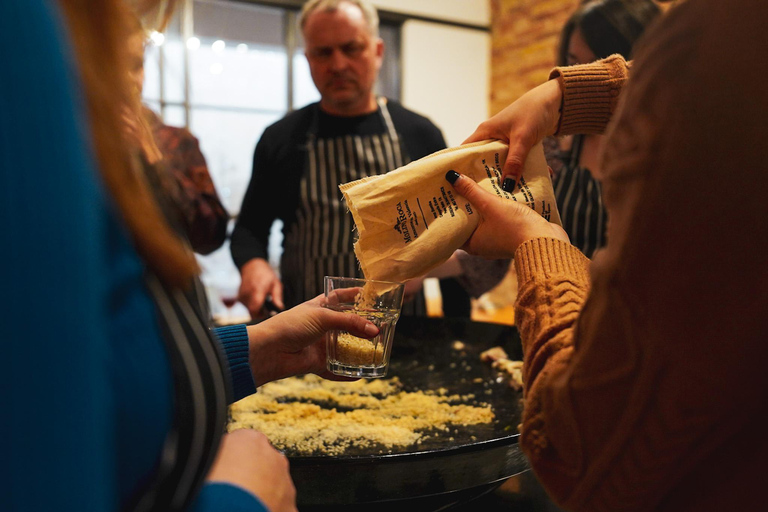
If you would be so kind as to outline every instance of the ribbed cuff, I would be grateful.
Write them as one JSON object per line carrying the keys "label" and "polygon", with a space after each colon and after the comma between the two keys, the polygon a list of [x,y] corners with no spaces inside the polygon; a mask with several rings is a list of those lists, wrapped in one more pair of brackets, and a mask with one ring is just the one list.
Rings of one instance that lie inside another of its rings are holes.
{"label": "ribbed cuff", "polygon": [[213,330],[219,340],[228,360],[230,375],[232,381],[233,399],[235,401],[239,400],[256,392],[256,388],[253,379],[249,362],[249,343],[247,329],[244,324],[220,327]]}
{"label": "ribbed cuff", "polygon": [[555,68],[550,74],[550,79],[557,78],[563,92],[563,101],[559,126],[556,135],[583,134],[602,134],[606,127],[617,105],[619,95],[628,77],[629,67],[621,55],[613,55],[605,59],[589,64]]}
{"label": "ribbed cuff", "polygon": [[514,260],[519,286],[536,277],[549,277],[555,275],[567,275],[575,280],[589,282],[589,259],[575,247],[568,243],[554,238],[538,238],[524,242],[519,246],[514,255]]}

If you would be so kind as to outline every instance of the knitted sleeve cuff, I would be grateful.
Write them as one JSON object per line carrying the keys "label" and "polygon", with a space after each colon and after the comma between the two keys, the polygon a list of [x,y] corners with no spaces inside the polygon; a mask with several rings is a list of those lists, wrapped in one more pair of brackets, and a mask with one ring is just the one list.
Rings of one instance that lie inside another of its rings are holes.
{"label": "knitted sleeve cuff", "polygon": [[519,284],[520,288],[528,281],[538,277],[549,277],[555,275],[568,275],[573,280],[589,283],[589,259],[575,247],[561,240],[550,238],[538,238],[522,243],[515,252],[514,259]]}
{"label": "knitted sleeve cuff", "polygon": [[602,134],[618,102],[619,95],[627,79],[630,65],[619,55],[613,55],[605,59],[589,64],[555,68],[550,74],[550,79],[557,79],[563,92],[563,103],[557,135],[582,134]]}
{"label": "knitted sleeve cuff", "polygon": [[229,364],[229,371],[232,382],[233,400],[237,401],[256,392],[256,390],[249,362],[249,343],[246,325],[242,325],[225,326],[214,329],[214,332],[220,342],[221,346],[225,353]]}

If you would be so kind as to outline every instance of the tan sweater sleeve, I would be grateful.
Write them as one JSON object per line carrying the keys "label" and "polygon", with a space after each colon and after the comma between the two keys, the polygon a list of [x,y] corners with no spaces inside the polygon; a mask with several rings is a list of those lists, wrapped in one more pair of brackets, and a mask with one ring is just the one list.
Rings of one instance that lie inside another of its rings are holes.
{"label": "tan sweater sleeve", "polygon": [[584,134],[602,134],[617,106],[619,95],[627,79],[631,63],[626,62],[621,55],[614,55],[591,64],[555,68],[550,74],[550,79],[557,79],[563,91],[563,101],[557,135]]}
{"label": "tan sweater sleeve", "polygon": [[[766,71],[755,66],[752,55],[768,53],[768,37],[754,38],[768,21],[768,12],[758,0],[681,2],[646,37],[646,44],[637,48],[631,74],[605,136],[603,194],[608,216],[607,244],[588,262],[567,244],[549,239],[535,239],[521,245],[514,256],[519,286],[515,315],[523,344],[525,401],[520,444],[541,483],[560,506],[573,512],[696,512],[720,510],[763,510],[768,448],[764,433],[768,402],[766,315],[768,308],[768,218],[765,199],[768,194],[763,152],[768,105],[764,89]],[[606,106],[615,99],[602,78],[598,81]],[[564,126],[569,124],[574,95],[566,95]]]}
{"label": "tan sweater sleeve", "polygon": [[[525,406],[522,428],[522,447],[536,468],[540,461],[551,461],[552,454],[548,452],[552,445],[548,433],[548,412],[544,399],[550,378],[569,366],[574,347],[574,331],[578,316],[589,293],[589,260],[574,246],[556,239],[543,238],[527,241],[518,248],[514,256],[519,288],[515,309],[516,324],[523,342]],[[572,454],[561,453],[564,462],[572,458]]]}

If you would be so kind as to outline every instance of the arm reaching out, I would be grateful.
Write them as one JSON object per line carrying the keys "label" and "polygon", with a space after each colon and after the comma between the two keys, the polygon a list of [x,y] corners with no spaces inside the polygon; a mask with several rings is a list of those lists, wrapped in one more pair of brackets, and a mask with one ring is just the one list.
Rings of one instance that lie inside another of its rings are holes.
{"label": "arm reaching out", "polygon": [[504,190],[511,191],[520,176],[529,151],[537,143],[547,136],[583,133],[602,133],[616,107],[619,95],[627,79],[630,65],[618,54],[594,63],[576,66],[555,68],[550,75],[550,80],[529,91],[500,112],[481,124],[464,143],[495,139],[509,143],[509,152],[502,170],[502,181]]}

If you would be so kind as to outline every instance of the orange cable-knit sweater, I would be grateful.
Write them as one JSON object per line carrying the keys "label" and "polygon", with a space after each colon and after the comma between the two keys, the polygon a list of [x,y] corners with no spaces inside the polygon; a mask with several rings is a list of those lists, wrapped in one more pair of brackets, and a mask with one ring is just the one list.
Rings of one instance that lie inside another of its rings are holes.
{"label": "orange cable-knit sweater", "polygon": [[595,64],[553,71],[565,91],[560,134],[606,131],[604,199],[609,213],[608,244],[590,262],[573,247],[553,239],[536,239],[521,245],[514,258],[520,287],[515,316],[523,339],[526,387],[521,444],[541,482],[560,505],[577,511],[751,511],[768,509],[762,494],[768,487],[768,262],[768,168],[763,148],[768,129],[768,93],[764,61],[768,52],[768,7],[763,0],[690,0],[674,8],[647,33],[636,52],[629,81],[627,64],[616,56]]}

